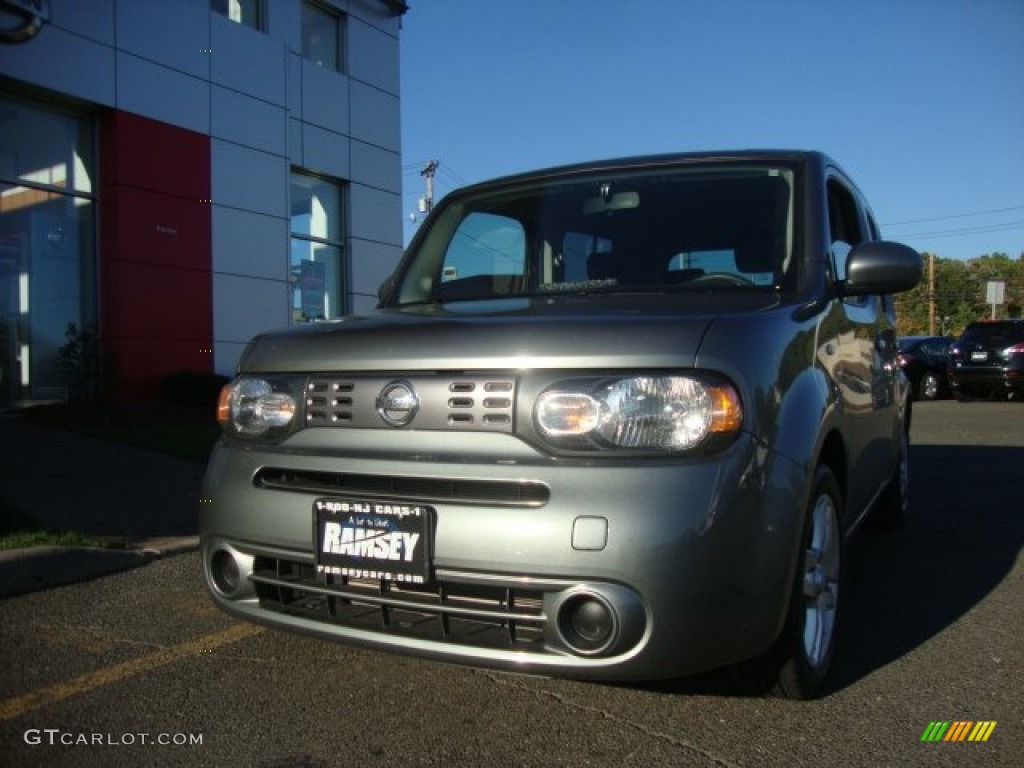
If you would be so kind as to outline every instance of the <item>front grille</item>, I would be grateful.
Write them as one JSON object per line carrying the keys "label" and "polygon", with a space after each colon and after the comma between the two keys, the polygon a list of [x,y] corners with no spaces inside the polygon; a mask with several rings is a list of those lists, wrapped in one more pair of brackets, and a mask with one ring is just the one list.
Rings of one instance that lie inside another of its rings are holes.
{"label": "front grille", "polygon": [[401,425],[422,430],[433,430],[513,433],[516,383],[514,376],[488,373],[472,374],[445,374],[419,373],[397,377],[370,375],[345,376],[317,375],[310,378],[306,384],[305,425],[311,427],[378,429],[394,429],[398,428],[386,422],[378,411],[377,397],[390,385],[399,380],[411,387],[418,399],[418,408],[408,423]]}
{"label": "front grille", "polygon": [[336,424],[343,424],[352,422],[354,400],[352,394],[355,388],[355,383],[351,381],[346,381],[315,379],[307,384],[306,418],[307,425]]}
{"label": "front grille", "polygon": [[250,580],[255,584],[261,608],[273,612],[350,628],[477,647],[542,653],[546,620],[543,610],[543,594],[538,591],[440,582],[424,585],[410,585],[317,573],[314,565],[266,557],[256,557]]}
{"label": "front grille", "polygon": [[547,503],[550,490],[541,483],[525,481],[501,481],[389,476],[335,472],[296,470],[268,467],[257,471],[253,483],[261,488],[319,495],[335,494],[423,503],[462,503],[495,506],[540,507]]}

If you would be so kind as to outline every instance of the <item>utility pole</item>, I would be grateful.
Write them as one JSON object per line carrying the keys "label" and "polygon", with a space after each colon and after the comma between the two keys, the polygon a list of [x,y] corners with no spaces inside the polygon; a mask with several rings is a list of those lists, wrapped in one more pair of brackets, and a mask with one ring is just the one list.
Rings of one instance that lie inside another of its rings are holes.
{"label": "utility pole", "polygon": [[929,311],[929,335],[935,336],[936,313],[935,290],[935,255],[929,252],[929,284],[928,289]]}
{"label": "utility pole", "polygon": [[433,179],[436,171],[439,166],[439,162],[431,159],[420,173],[426,180],[426,192],[424,197],[420,201],[420,213],[429,214],[432,209],[433,205],[434,192],[433,187]]}

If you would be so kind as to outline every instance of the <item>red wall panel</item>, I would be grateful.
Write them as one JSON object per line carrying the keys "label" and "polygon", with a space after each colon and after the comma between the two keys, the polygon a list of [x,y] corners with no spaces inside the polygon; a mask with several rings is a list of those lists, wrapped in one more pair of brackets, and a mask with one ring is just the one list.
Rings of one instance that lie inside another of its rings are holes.
{"label": "red wall panel", "polygon": [[[208,198],[210,188],[209,137],[126,112],[114,111],[105,116],[101,139],[103,168],[107,175],[103,180],[104,186],[113,178],[115,184],[148,189],[166,195],[195,200]],[[111,152],[111,143],[115,151]]]}
{"label": "red wall panel", "polygon": [[124,112],[113,112],[101,119],[101,251],[100,264],[102,333],[107,351],[112,355],[115,395],[128,398],[154,395],[164,375],[179,370],[212,371],[212,295],[210,185],[210,152],[209,137]]}

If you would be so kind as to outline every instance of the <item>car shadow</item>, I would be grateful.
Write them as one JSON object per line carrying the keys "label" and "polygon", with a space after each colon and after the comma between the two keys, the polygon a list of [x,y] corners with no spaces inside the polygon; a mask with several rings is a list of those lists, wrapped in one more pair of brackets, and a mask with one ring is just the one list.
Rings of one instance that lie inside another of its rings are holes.
{"label": "car shadow", "polygon": [[[899,530],[866,525],[857,532],[847,548],[842,627],[833,668],[820,694],[825,697],[844,689],[914,650],[953,625],[1003,582],[1013,568],[1024,542],[1024,481],[1019,472],[1024,463],[1024,448],[917,444],[911,454],[910,522]],[[742,697],[760,695],[739,690],[726,669],[699,675],[632,686],[646,690],[680,695]]]}
{"label": "car shadow", "polygon": [[848,549],[842,636],[825,694],[842,689],[908,653],[951,626],[988,596],[1011,572],[1024,543],[1024,483],[1019,470],[1024,464],[1024,448],[957,445],[916,445],[911,453],[910,522],[903,529],[889,530],[866,526],[852,541]]}

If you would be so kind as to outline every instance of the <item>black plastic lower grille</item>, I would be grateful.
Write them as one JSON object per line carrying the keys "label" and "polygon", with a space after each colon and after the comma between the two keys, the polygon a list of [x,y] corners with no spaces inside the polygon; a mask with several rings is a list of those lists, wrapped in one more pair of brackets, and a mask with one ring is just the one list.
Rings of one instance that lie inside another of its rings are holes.
{"label": "black plastic lower grille", "polygon": [[483,504],[498,506],[540,507],[548,502],[549,489],[541,483],[517,481],[498,481],[386,476],[333,472],[305,471],[274,468],[262,468],[253,479],[257,486],[269,489],[314,494],[344,494],[362,497],[417,501],[424,503],[439,502]]}
{"label": "black plastic lower grille", "polygon": [[261,609],[352,628],[477,647],[542,652],[545,623],[542,593],[538,591],[438,582],[426,585],[404,585],[317,573],[314,565],[258,556],[250,579],[255,583]]}

